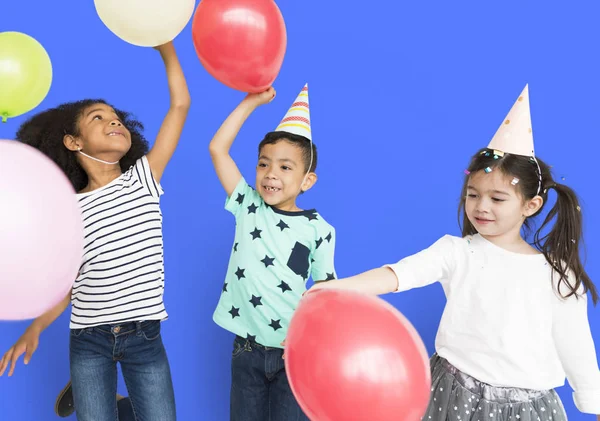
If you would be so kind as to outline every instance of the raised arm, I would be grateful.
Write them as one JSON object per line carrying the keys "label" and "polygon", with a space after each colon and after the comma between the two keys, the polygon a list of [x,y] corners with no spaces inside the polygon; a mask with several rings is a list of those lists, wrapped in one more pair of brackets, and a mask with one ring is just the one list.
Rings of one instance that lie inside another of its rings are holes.
{"label": "raised arm", "polygon": [[235,162],[230,155],[229,151],[243,124],[254,110],[259,106],[272,101],[276,93],[272,87],[266,91],[258,94],[249,94],[245,98],[228,117],[223,123],[211,141],[209,146],[209,150],[216,173],[228,196],[232,194],[240,180],[242,176]]}
{"label": "raised arm", "polygon": [[156,48],[160,53],[165,65],[170,93],[170,107],[164,119],[154,144],[147,157],[152,173],[156,181],[159,182],[167,165],[171,158],[178,144],[188,112],[190,106],[191,100],[186,81],[172,42],[170,42]]}

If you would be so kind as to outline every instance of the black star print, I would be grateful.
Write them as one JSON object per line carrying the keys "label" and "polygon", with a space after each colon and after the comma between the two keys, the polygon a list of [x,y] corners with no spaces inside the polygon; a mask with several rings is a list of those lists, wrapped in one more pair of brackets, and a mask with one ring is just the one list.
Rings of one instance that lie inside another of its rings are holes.
{"label": "black star print", "polygon": [[282,293],[285,293],[287,291],[292,291],[292,290],[286,282],[282,281],[281,282],[278,286],[278,287],[282,289]]}
{"label": "black star print", "polygon": [[253,203],[249,206],[248,207],[248,214],[252,213],[256,213],[257,206]]}
{"label": "black star print", "polygon": [[274,330],[275,331],[279,329],[283,327],[280,324],[280,318],[279,320],[275,320],[271,319],[271,323],[268,325],[271,326]]}
{"label": "black star print", "polygon": [[250,335],[248,332],[246,339],[251,342],[256,342],[256,336],[254,335]]}
{"label": "black star print", "polygon": [[245,195],[241,194],[238,193],[238,195],[236,201],[237,202],[241,205],[243,202]]}
{"label": "black star print", "polygon": [[245,278],[244,271],[245,273],[245,269],[242,269],[238,267],[237,272],[236,270],[235,274],[238,278],[239,281],[241,278]]}
{"label": "black star print", "polygon": [[312,257],[311,260],[311,264],[315,262],[315,261]]}
{"label": "black star print", "polygon": [[235,243],[234,246],[234,252],[237,252],[237,248],[239,243]]}
{"label": "black star print", "polygon": [[289,226],[282,220],[280,220],[280,221],[276,226],[280,228],[282,232],[285,228],[289,228]]}
{"label": "black star print", "polygon": [[319,238],[316,242],[316,248],[317,250],[322,243],[323,241],[323,238]]}
{"label": "black star print", "polygon": [[334,273],[326,273],[327,276],[325,280],[327,281],[332,280],[336,279],[335,278]]}
{"label": "black star print", "polygon": [[222,291],[225,292],[227,292],[227,287],[228,283],[226,281],[223,286],[223,287]]}
{"label": "black star print", "polygon": [[329,242],[327,243],[331,242],[332,238],[332,233],[330,232],[325,239]]}
{"label": "black star print", "polygon": [[255,308],[260,305],[262,305],[261,299],[263,298],[261,297],[257,297],[253,295],[252,296],[251,300],[248,301],[253,304],[254,308]]}
{"label": "black star print", "polygon": [[270,266],[274,266],[273,262],[275,259],[276,258],[271,258],[267,255],[265,255],[265,258],[260,261],[263,262],[265,266],[266,267]]}
{"label": "black star print", "polygon": [[308,218],[309,221],[313,220],[317,220],[318,218],[316,212],[315,213],[305,214],[304,216]]}
{"label": "black star print", "polygon": [[253,239],[253,240],[257,238],[261,238],[260,232],[261,234],[262,230],[259,230],[256,226],[254,231],[250,233],[252,235]]}
{"label": "black star print", "polygon": [[240,317],[239,312],[239,308],[232,306],[231,310],[228,312],[232,315],[232,319],[234,319],[236,317]]}

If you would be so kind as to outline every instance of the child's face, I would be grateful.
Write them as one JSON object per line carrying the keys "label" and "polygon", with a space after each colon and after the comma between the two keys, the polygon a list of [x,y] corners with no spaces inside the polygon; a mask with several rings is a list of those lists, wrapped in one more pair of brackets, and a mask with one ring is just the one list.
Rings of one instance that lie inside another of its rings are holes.
{"label": "child's face", "polygon": [[288,141],[282,139],[276,143],[265,145],[260,152],[256,176],[256,189],[266,203],[282,210],[296,210],[295,200],[302,188],[306,190],[311,187],[315,179],[312,172],[303,184],[306,172],[301,149]]}
{"label": "child's face", "polygon": [[109,106],[105,104],[95,104],[86,108],[83,112],[78,122],[80,135],[77,140],[84,152],[96,157],[104,156],[108,160],[119,160],[128,152],[131,146],[131,134],[123,124],[113,109]]}
{"label": "child's face", "polygon": [[495,169],[490,173],[479,171],[471,175],[468,186],[465,208],[468,219],[474,227],[481,235],[490,237],[510,235],[520,235],[520,230],[525,218],[534,214],[539,207],[539,197],[529,200],[524,200],[517,188],[511,184],[513,177],[505,174],[499,170]]}

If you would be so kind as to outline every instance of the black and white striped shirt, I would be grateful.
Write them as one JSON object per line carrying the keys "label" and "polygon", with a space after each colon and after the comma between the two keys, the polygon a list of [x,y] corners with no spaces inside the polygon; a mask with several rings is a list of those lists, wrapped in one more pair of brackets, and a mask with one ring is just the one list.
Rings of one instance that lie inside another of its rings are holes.
{"label": "black and white striped shirt", "polygon": [[146,156],[140,159],[126,172],[109,184],[94,191],[77,195],[84,223],[84,252],[79,274],[73,286],[70,329],[74,329],[129,321],[166,319],[167,315],[163,302],[164,280],[162,221],[159,199],[163,192],[161,186],[153,179]]}

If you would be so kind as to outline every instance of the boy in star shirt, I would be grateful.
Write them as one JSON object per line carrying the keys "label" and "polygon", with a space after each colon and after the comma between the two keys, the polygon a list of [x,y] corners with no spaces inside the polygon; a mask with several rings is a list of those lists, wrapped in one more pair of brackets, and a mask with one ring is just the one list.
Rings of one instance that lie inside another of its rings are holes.
{"label": "boy in star shirt", "polygon": [[260,94],[249,94],[227,118],[211,141],[209,149],[216,172],[227,194],[225,208],[235,216],[236,228],[234,243],[221,296],[213,317],[215,323],[236,335],[233,346],[230,408],[232,421],[277,421],[308,420],[293,396],[285,371],[282,344],[292,315],[305,290],[309,275],[316,282],[336,279],[334,264],[335,230],[315,209],[303,210],[295,205],[298,195],[312,188],[316,182],[317,151],[312,141],[308,93],[306,84],[276,130],[267,134],[259,145],[255,189],[247,183],[229,153],[232,144],[244,122],[257,107],[273,100],[275,93],[273,87]]}

